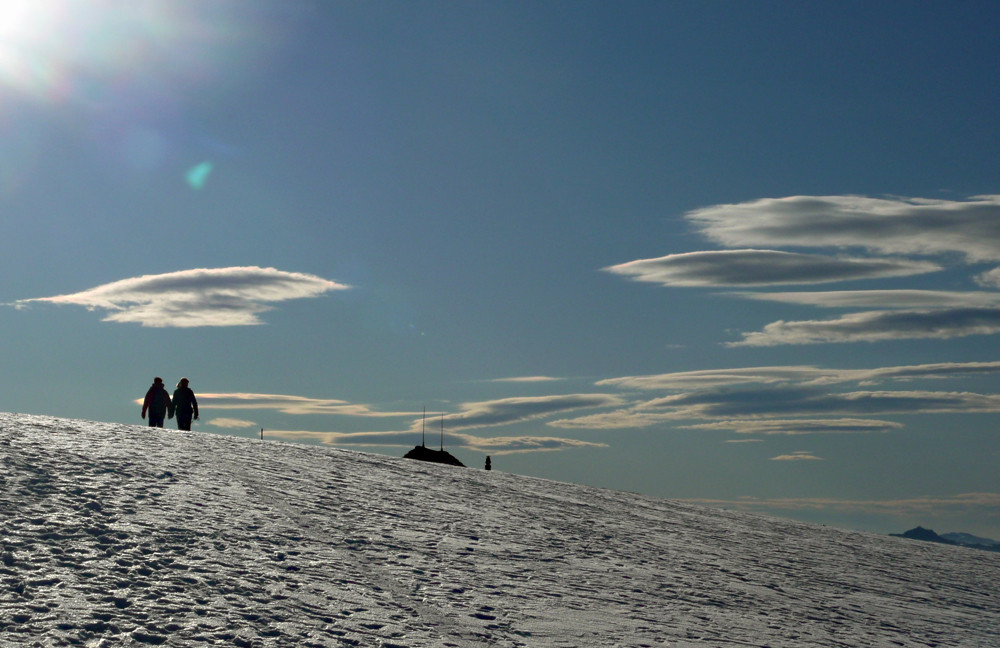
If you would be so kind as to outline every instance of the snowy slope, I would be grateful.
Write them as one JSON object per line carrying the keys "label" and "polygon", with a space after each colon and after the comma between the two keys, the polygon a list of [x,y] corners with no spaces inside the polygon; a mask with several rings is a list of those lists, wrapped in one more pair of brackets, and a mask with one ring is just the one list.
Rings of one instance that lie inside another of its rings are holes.
{"label": "snowy slope", "polygon": [[0,645],[171,646],[817,646],[1000,646],[1000,554],[876,536],[493,472],[440,466],[359,453],[204,434],[0,413]]}

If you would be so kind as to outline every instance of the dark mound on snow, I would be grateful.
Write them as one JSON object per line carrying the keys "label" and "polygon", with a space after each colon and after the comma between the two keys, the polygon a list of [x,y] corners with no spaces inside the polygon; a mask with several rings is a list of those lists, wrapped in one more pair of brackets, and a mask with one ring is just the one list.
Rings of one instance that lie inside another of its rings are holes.
{"label": "dark mound on snow", "polygon": [[424,446],[415,446],[415,448],[404,455],[404,458],[449,465],[464,467],[464,464],[448,452],[443,450],[435,450],[429,449]]}

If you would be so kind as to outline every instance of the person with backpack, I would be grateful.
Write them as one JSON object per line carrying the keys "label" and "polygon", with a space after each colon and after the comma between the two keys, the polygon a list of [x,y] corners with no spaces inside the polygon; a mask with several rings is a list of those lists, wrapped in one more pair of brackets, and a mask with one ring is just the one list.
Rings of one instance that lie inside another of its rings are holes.
{"label": "person with backpack", "polygon": [[155,377],[153,383],[147,392],[144,399],[141,414],[141,416],[144,420],[149,414],[148,423],[149,427],[158,427],[162,428],[164,424],[164,417],[168,414],[172,419],[174,412],[173,405],[169,394],[165,388],[161,377]]}
{"label": "person with backpack", "polygon": [[173,395],[172,405],[173,413],[176,417],[179,430],[191,431],[192,415],[194,420],[199,419],[197,401],[194,393],[189,386],[189,380],[186,378],[181,378]]}

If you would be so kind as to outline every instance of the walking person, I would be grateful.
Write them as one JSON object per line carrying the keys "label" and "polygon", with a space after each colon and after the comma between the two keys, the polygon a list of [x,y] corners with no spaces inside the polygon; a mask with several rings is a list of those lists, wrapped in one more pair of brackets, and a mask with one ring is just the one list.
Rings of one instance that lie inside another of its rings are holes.
{"label": "walking person", "polygon": [[189,386],[189,380],[186,378],[181,378],[173,395],[172,405],[173,409],[173,413],[176,417],[179,430],[191,431],[192,415],[194,420],[198,420],[198,404],[194,393]]}
{"label": "walking person", "polygon": [[144,399],[141,414],[142,419],[146,419],[148,411],[148,425],[151,427],[158,427],[162,428],[164,424],[164,419],[167,414],[172,418],[174,410],[170,396],[163,384],[162,378],[155,377],[151,386],[147,392]]}

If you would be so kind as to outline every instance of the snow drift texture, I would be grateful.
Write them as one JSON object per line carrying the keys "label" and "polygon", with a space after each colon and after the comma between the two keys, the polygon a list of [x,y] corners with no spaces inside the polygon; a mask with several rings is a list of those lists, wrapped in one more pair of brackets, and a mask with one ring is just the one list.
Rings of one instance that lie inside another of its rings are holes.
{"label": "snow drift texture", "polygon": [[1000,646],[1000,555],[858,533],[529,478],[330,449],[111,424],[0,414],[0,646],[234,645],[239,646],[823,646]]}

